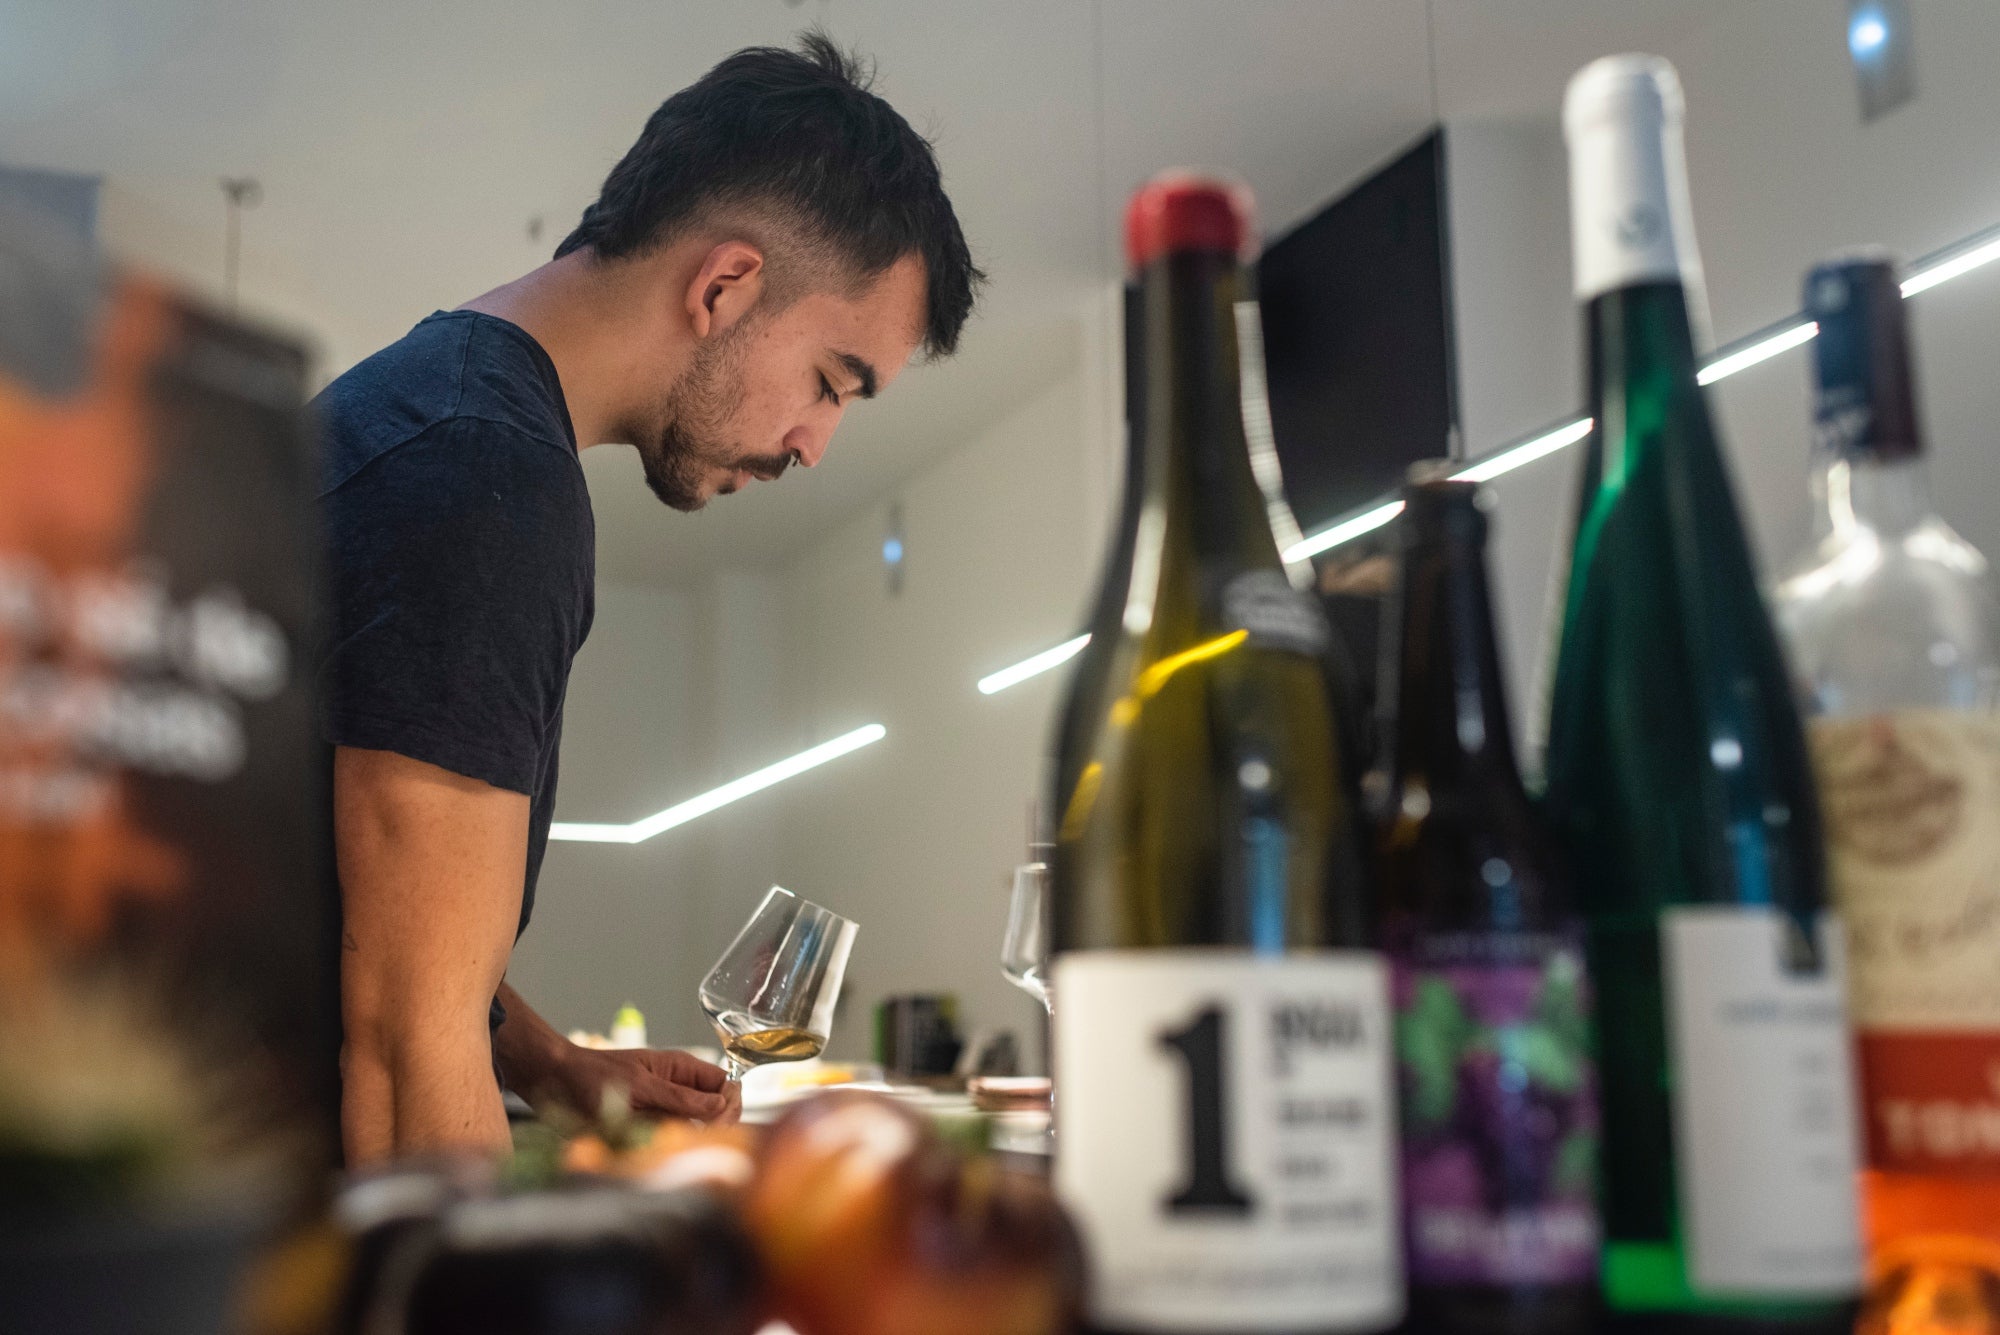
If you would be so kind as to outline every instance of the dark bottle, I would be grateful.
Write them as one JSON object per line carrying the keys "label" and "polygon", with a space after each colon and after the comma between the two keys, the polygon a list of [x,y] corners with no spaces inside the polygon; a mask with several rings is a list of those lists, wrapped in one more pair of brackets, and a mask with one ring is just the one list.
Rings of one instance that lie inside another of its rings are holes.
{"label": "dark bottle", "polygon": [[401,1317],[376,1328],[404,1335],[750,1335],[764,1324],[766,1299],[758,1256],[732,1208],[702,1188],[647,1193],[593,1185],[465,1202],[445,1212],[430,1235],[414,1243],[396,1265],[403,1275],[400,1290],[391,1294]]}
{"label": "dark bottle", "polygon": [[1599,1130],[1582,928],[1556,846],[1523,787],[1515,759],[1484,562],[1487,519],[1476,483],[1449,480],[1443,464],[1417,465],[1403,494],[1401,578],[1391,634],[1398,649],[1384,825],[1379,839],[1377,925],[1392,971],[1397,1030],[1405,1256],[1410,1288],[1409,1329],[1440,1334],[1586,1332],[1595,1312],[1598,1232],[1595,1198]]}
{"label": "dark bottle", "polygon": [[332,1335],[368,1335],[397,1325],[401,1283],[407,1281],[408,1259],[432,1247],[442,1215],[458,1202],[490,1195],[495,1180],[492,1165],[475,1158],[404,1164],[355,1176],[342,1187],[333,1204],[333,1223],[346,1248],[346,1268],[330,1325]]}
{"label": "dark bottle", "polygon": [[1689,308],[1700,296],[1680,139],[1681,94],[1671,65],[1649,56],[1598,60],[1573,79],[1566,101],[1578,297],[1586,306],[1591,417],[1550,714],[1546,796],[1586,917],[1596,996],[1603,1153],[1604,1299],[1615,1316],[1677,1323],[1838,1324],[1859,1279],[1855,1123],[1840,930],[1828,913],[1820,813],[1797,707],[1701,390]]}
{"label": "dark bottle", "polygon": [[1275,533],[1288,527],[1258,388],[1257,311],[1249,286],[1250,206],[1242,191],[1212,180],[1172,175],[1141,189],[1128,212],[1128,249],[1143,292],[1144,429],[1132,437],[1134,494],[1089,646],[1059,733],[1052,899],[1057,1185],[1081,1227],[1094,1268],[1092,1320],[1100,1330],[1361,1331],[1393,1325],[1402,1306],[1394,1205],[1386,970],[1366,945],[1357,811],[1340,760],[1327,628],[1315,601],[1289,578]]}

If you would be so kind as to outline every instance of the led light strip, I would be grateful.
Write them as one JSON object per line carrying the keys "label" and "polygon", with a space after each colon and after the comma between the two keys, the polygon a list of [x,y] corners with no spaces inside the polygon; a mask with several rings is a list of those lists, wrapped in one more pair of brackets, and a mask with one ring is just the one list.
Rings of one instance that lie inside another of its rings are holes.
{"label": "led light strip", "polygon": [[[1753,333],[1725,347],[1698,372],[1698,384],[1708,386],[1805,344],[1817,336],[1818,324],[1793,316]],[[1917,261],[1901,285],[1902,296],[1909,298],[2000,259],[2000,225],[1995,225]],[[1453,473],[1453,477],[1478,482],[1490,481],[1587,438],[1594,424],[1591,418],[1576,418],[1537,432]],[[1404,509],[1401,499],[1378,503],[1301,540],[1282,553],[1287,563],[1303,560],[1355,540],[1392,522]],[[1057,667],[1079,653],[1091,638],[1087,633],[979,680],[980,693],[991,695]]]}
{"label": "led light strip", "polygon": [[1919,261],[1901,285],[1901,292],[1905,299],[2000,259],[2000,225],[1996,225]]}
{"label": "led light strip", "polygon": [[756,771],[638,821],[625,824],[554,822],[550,828],[550,839],[584,842],[636,844],[886,737],[886,728],[878,723],[865,726]]}
{"label": "led light strip", "polygon": [[1014,665],[983,677],[977,683],[977,688],[981,694],[990,695],[1058,666],[1072,658],[1088,644],[1091,637],[1086,633]]}
{"label": "led light strip", "polygon": [[1739,342],[1742,346],[1718,356],[1700,369],[1697,375],[1698,385],[1708,386],[1806,343],[1818,336],[1818,326],[1815,322],[1788,322],[1774,332],[1761,332]]}

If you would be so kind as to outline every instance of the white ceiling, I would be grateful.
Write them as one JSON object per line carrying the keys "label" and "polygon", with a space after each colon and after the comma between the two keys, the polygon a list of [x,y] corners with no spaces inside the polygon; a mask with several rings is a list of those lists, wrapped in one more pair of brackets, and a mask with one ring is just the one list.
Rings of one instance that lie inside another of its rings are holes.
{"label": "white ceiling", "polygon": [[[662,509],[643,488],[629,451],[598,449],[585,456],[598,511],[601,578],[667,584],[719,565],[782,561],[1078,361],[1080,307],[1118,268],[1116,232],[1124,195],[1155,169],[1188,162],[1231,167],[1257,189],[1268,226],[1290,223],[1422,132],[1435,116],[1425,5],[1416,0],[658,0],[421,0],[0,0],[0,161],[106,175],[105,233],[145,261],[212,290],[221,280],[222,175],[256,176],[265,198],[244,220],[245,303],[310,326],[334,369],[387,342],[431,309],[452,306],[543,259],[659,100],[741,45],[781,42],[813,20],[879,60],[879,89],[936,142],[957,210],[992,284],[956,360],[911,371],[892,394],[851,414],[826,464],[682,517]],[[1664,44],[1729,6],[1725,0],[1434,0],[1436,108],[1448,116],[1552,116],[1566,74],[1603,50]]]}

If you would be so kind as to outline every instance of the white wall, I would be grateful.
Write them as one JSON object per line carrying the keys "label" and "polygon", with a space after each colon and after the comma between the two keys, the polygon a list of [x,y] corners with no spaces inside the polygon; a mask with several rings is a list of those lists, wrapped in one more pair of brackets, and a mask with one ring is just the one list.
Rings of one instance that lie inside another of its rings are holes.
{"label": "white wall", "polygon": [[1461,452],[1484,453],[1500,442],[1517,438],[1575,407],[1582,395],[1569,289],[1569,243],[1563,142],[1554,116],[1538,120],[1452,120],[1445,135],[1447,227]]}
{"label": "white wall", "polygon": [[[770,573],[720,571],[680,591],[600,585],[593,630],[573,669],[566,711],[557,819],[623,822],[643,817],[797,751],[803,746],[788,690],[784,583]],[[700,979],[769,885],[781,879],[778,857],[784,793],[776,790],[634,846],[552,842],[542,871],[534,921],[518,948],[508,977],[558,1027],[604,1030],[617,1006],[629,1001],[646,1013],[653,1041],[681,1045],[713,1043],[695,999]]]}
{"label": "white wall", "polygon": [[889,728],[885,741],[786,787],[782,807],[783,860],[791,887],[855,917],[862,926],[850,979],[851,1002],[834,1047],[850,1054],[868,1050],[866,1020],[880,996],[916,991],[957,993],[965,1028],[1013,1028],[1031,1062],[1039,1058],[1039,1011],[1001,977],[997,961],[1011,868],[1022,859],[1062,674],[1051,674],[990,698],[975,691],[976,677],[1074,633],[1095,578],[1103,520],[1101,417],[1087,401],[1081,373],[1043,392],[901,489],[908,571],[899,597],[887,593],[880,555],[886,512],[878,508],[846,527],[790,570],[792,691],[818,738],[875,720]]}
{"label": "white wall", "polygon": [[[557,1027],[605,1029],[618,1006],[629,1001],[648,1013],[664,1036],[696,1041],[700,1029],[693,1021],[692,948],[685,922],[691,906],[702,901],[700,847],[688,840],[664,837],[636,846],[551,842],[541,875],[534,918],[510,966],[509,978]],[[562,819],[624,821],[646,815],[691,794],[683,788],[697,744],[697,681],[699,649],[692,596],[672,591],[604,586],[597,590],[595,626],[573,669],[565,716],[557,815]]]}

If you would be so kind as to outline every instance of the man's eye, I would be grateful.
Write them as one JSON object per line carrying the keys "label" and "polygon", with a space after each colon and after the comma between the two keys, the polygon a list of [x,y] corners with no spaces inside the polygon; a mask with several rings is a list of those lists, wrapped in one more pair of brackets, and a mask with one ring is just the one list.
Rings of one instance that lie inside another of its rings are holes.
{"label": "man's eye", "polygon": [[838,394],[824,374],[820,374],[819,379],[821,387],[821,398],[831,402],[838,403]]}

